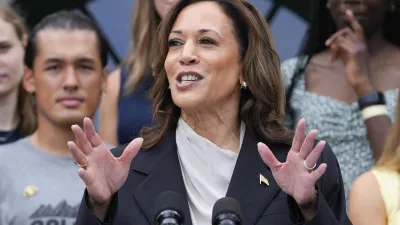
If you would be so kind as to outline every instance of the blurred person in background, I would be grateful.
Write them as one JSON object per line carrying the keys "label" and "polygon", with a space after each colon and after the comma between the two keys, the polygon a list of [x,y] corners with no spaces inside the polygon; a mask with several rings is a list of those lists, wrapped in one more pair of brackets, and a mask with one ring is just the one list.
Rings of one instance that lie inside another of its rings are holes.
{"label": "blurred person in background", "polygon": [[22,79],[24,71],[24,63],[23,61],[27,42],[27,38],[25,26],[22,20],[12,9],[5,5],[0,5],[0,116],[0,145],[15,141],[33,132],[34,124],[30,123],[30,117],[34,116],[30,109],[24,110],[24,100],[27,93],[22,86]]}
{"label": "blurred person in background", "polygon": [[103,95],[100,110],[100,119],[99,134],[105,141],[111,144],[116,145],[128,143],[134,138],[138,136],[142,127],[151,125],[153,116],[151,103],[148,97],[149,93],[154,81],[152,74],[151,67],[152,60],[154,60],[156,51],[152,51],[155,45],[155,41],[157,34],[157,27],[161,20],[177,0],[136,0],[135,10],[133,15],[132,32],[132,46],[126,61],[122,66],[114,71],[110,74],[106,90]]}
{"label": "blurred person in background", "polygon": [[362,173],[369,170],[382,153],[384,145],[391,123],[394,118],[398,89],[400,85],[400,48],[400,27],[397,23],[400,19],[400,9],[393,0],[332,0],[326,1],[314,0],[313,5],[311,25],[299,57],[294,58],[283,62],[281,67],[287,93],[287,112],[286,125],[292,128],[301,118],[305,118],[308,122],[307,130],[317,128],[320,132],[318,137],[329,142],[340,164],[346,191],[346,197],[353,181]]}
{"label": "blurred person in background", "polygon": [[396,120],[392,128],[392,132],[389,138],[383,153],[375,168],[365,173],[355,180],[350,193],[349,204],[349,215],[353,225],[367,225],[371,224],[378,225],[400,225],[400,97],[397,104],[397,115]]}
{"label": "blurred person in background", "polygon": [[84,117],[92,118],[99,104],[102,90],[105,86],[108,72],[106,68],[107,56],[107,48],[93,22],[86,16],[72,12],[64,11],[49,15],[41,20],[34,28],[26,50],[25,63],[28,69],[23,78],[24,87],[31,95],[30,101],[26,103],[36,115],[37,127],[33,134],[10,144],[0,146],[0,225],[54,224],[73,225],[76,219],[77,213],[85,186],[76,175],[76,166],[67,146],[67,142],[75,139],[70,127],[74,124],[80,124]]}

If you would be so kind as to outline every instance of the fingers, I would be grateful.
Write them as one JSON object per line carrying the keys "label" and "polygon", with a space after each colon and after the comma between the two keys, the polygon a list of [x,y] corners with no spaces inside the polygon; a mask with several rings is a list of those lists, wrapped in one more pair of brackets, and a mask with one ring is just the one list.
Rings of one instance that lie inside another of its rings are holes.
{"label": "fingers", "polygon": [[[320,141],[306,159],[305,162],[306,166],[311,168],[312,167],[316,164],[325,146],[326,142],[324,141]],[[327,166],[325,163],[322,163],[319,167],[310,173],[310,175],[313,179],[315,182],[325,173]]]}
{"label": "fingers", "polygon": [[272,172],[280,168],[282,164],[277,160],[270,149],[264,144],[260,142],[257,145],[259,152],[260,155],[263,160],[272,171]]}
{"label": "fingers", "polygon": [[347,11],[346,9],[346,17],[350,23],[351,26],[354,32],[356,37],[360,40],[362,40],[364,39],[364,35],[362,26],[361,25],[354,16],[353,12],[352,11],[348,9]]}
{"label": "fingers", "polygon": [[125,149],[121,156],[120,155],[119,160],[123,167],[127,168],[127,167],[129,168],[131,164],[131,162],[141,148],[143,142],[143,138],[135,138],[134,140],[130,142],[130,143]]}
{"label": "fingers", "polygon": [[336,38],[335,40],[330,46],[331,55],[330,60],[333,61],[341,57],[341,54],[344,53],[342,57],[346,57],[342,59],[346,59],[347,57],[351,57],[356,56],[360,49],[363,45],[360,45],[360,42],[358,42],[352,41],[341,36],[341,37]]}
{"label": "fingers", "polygon": [[353,31],[349,28],[347,27],[345,28],[340,30],[335,33],[329,38],[326,40],[325,45],[329,47],[340,37],[344,37],[344,38],[352,40],[356,40],[356,36],[355,36]]}
{"label": "fingers", "polygon": [[88,171],[84,170],[86,169],[80,168],[78,171],[78,173],[81,179],[82,179],[86,186],[90,185],[91,182],[90,177],[88,173]]}
{"label": "fingers", "polygon": [[302,144],[300,151],[300,157],[304,159],[306,159],[312,151],[313,149],[314,141],[317,135],[318,131],[316,130],[311,130],[307,135],[303,143]]}
{"label": "fingers", "polygon": [[325,43],[328,48],[329,46],[329,48],[331,52],[330,61],[334,61],[339,58],[340,54],[341,54],[341,50],[345,50],[347,52],[351,51],[353,44],[351,43],[359,43],[359,39],[355,33],[350,29],[349,28],[345,28],[332,35]]}
{"label": "fingers", "polygon": [[305,120],[303,117],[298,123],[296,129],[292,144],[291,150],[296,151],[294,152],[299,152],[302,144],[304,140],[305,136]]}
{"label": "fingers", "polygon": [[330,57],[330,61],[332,62],[339,58],[340,53],[340,49],[339,45],[338,45],[335,43],[334,43],[330,45],[330,50],[331,54]]}
{"label": "fingers", "polygon": [[100,137],[95,130],[94,126],[90,118],[85,117],[84,120],[84,132],[88,140],[93,147],[101,146],[100,145],[104,143],[103,142]]}
{"label": "fingers", "polygon": [[327,168],[327,164],[326,163],[322,163],[319,167],[310,174],[311,175],[313,180],[314,180],[314,182],[318,181],[325,172]]}
{"label": "fingers", "polygon": [[77,146],[79,146],[79,147],[85,155],[89,155],[93,150],[92,146],[87,139],[85,134],[82,130],[78,125],[73,125],[71,128],[74,134]]}
{"label": "fingers", "polygon": [[81,152],[81,151],[74,142],[70,141],[67,144],[70,151],[76,163],[77,163],[81,165],[85,165],[87,162],[87,158],[85,154]]}
{"label": "fingers", "polygon": [[306,165],[309,167],[313,167],[317,162],[325,146],[326,142],[324,141],[320,141],[315,147],[312,151],[308,156],[306,159]]}

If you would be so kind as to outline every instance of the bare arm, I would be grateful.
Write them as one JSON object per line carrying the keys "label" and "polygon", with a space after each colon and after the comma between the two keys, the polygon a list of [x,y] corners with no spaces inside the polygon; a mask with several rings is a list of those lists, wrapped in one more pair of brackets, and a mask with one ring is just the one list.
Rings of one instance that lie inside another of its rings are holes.
{"label": "bare arm", "polygon": [[101,138],[107,143],[117,146],[119,145],[118,140],[117,132],[118,116],[118,103],[120,87],[120,75],[122,69],[118,68],[111,73],[108,78],[107,84],[107,88],[102,97],[100,108],[100,116],[99,133]]}
{"label": "bare arm", "polygon": [[385,115],[373,117],[364,122],[366,127],[367,133],[367,134],[372,151],[373,156],[376,162],[377,161],[378,161],[381,156],[382,155],[385,144],[390,131],[391,123],[391,122],[388,116]]}
{"label": "bare arm", "polygon": [[[390,118],[386,115],[382,115],[380,116],[376,116],[368,119],[364,122],[366,129],[369,142],[375,162],[378,161],[383,152],[384,147],[388,136],[390,132],[391,124]],[[370,83],[366,82],[368,84],[364,84],[359,88],[355,88],[356,93],[360,97],[374,91],[374,89]]]}
{"label": "bare arm", "polygon": [[353,184],[352,188],[350,192],[349,205],[349,215],[351,222],[355,225],[368,225],[372,224],[377,225],[386,225],[386,219],[385,208],[382,196],[381,195],[379,185],[373,173],[369,171],[360,176]]}

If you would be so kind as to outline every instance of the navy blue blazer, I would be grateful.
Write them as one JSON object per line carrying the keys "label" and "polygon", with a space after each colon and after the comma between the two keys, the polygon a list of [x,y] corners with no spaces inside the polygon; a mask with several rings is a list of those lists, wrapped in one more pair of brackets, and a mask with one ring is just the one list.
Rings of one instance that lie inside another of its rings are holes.
{"label": "navy blue blazer", "polygon": [[[226,196],[235,198],[240,203],[243,216],[243,225],[283,225],[296,224],[319,225],[350,225],[351,223],[347,216],[343,184],[339,165],[330,147],[326,145],[318,163],[324,162],[328,165],[325,173],[317,184],[318,195],[317,212],[316,216],[310,221],[304,221],[300,211],[294,200],[280,189],[267,165],[262,160],[258,152],[256,139],[247,129]],[[100,225],[104,224],[123,225],[154,225],[152,210],[154,200],[161,193],[168,190],[174,191],[186,197],[186,192],[179,163],[174,131],[168,133],[158,145],[145,151],[140,151],[132,161],[131,169],[126,182],[114,196],[109,211],[109,223],[102,223],[93,215],[86,202],[87,191],[84,195],[77,218],[76,225]],[[279,161],[284,162],[290,149],[290,145],[266,143]],[[188,204],[183,210],[186,225],[192,225]],[[111,150],[116,157],[120,156],[126,146],[124,145]],[[258,182],[261,173],[269,182],[269,187]]]}

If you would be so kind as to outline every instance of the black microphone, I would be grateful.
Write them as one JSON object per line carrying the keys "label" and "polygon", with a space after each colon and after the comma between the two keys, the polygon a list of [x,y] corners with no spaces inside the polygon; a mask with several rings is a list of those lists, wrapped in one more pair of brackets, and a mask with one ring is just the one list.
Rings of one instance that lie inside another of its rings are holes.
{"label": "black microphone", "polygon": [[182,210],[184,207],[185,202],[182,196],[176,192],[170,191],[166,191],[158,195],[154,203],[154,207],[153,207],[155,214],[154,220],[156,225],[183,225],[184,221]]}
{"label": "black microphone", "polygon": [[242,216],[239,202],[233,198],[227,197],[225,197],[220,199],[215,203],[213,207],[212,218],[212,225],[242,225]]}

